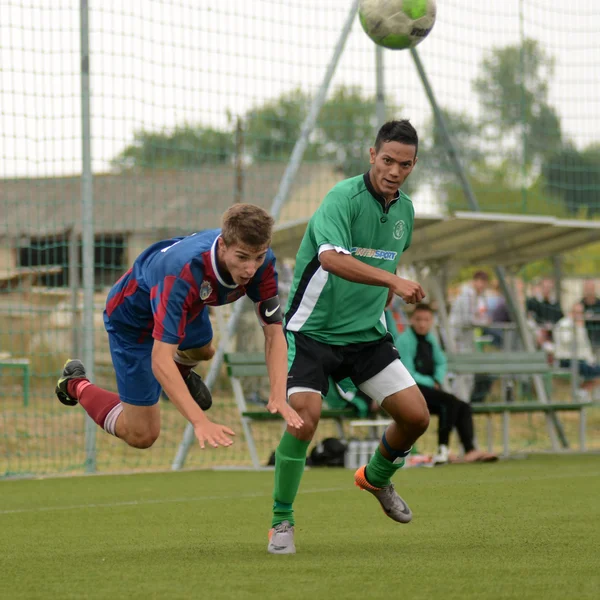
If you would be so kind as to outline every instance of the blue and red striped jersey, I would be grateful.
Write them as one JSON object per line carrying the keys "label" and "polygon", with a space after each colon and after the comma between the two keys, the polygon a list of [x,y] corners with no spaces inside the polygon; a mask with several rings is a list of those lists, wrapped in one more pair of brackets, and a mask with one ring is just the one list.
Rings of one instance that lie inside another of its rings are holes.
{"label": "blue and red striped jersey", "polygon": [[198,316],[207,305],[216,306],[231,303],[245,294],[255,303],[264,301],[277,295],[277,278],[274,253],[269,248],[264,262],[250,282],[244,286],[237,286],[227,274],[220,271],[217,263],[216,248],[221,229],[203,231],[184,237],[167,239],[151,245],[138,256],[133,265],[115,284],[108,295],[105,312],[111,323],[121,325],[130,330],[138,331],[141,337],[151,332],[153,338],[168,343],[180,343],[183,339],[186,325]]}

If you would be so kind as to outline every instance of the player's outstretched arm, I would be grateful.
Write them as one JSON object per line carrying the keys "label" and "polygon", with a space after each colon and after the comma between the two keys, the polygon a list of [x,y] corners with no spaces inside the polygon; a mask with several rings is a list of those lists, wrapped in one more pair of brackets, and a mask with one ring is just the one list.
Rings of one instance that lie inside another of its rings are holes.
{"label": "player's outstretched arm", "polygon": [[281,323],[264,325],[263,330],[265,337],[265,356],[270,383],[270,394],[267,409],[272,413],[279,412],[289,426],[298,429],[303,426],[303,421],[293,408],[286,402],[287,389],[287,346]]}
{"label": "player's outstretched arm", "polygon": [[394,294],[400,296],[406,303],[413,304],[421,302],[425,294],[420,284],[399,277],[382,269],[365,264],[350,255],[332,250],[324,250],[319,257],[322,268],[327,271],[346,280],[362,284],[386,287]]}
{"label": "player's outstretched arm", "polygon": [[185,383],[173,359],[178,345],[154,340],[152,355],[152,369],[156,378],[171,401],[181,413],[193,426],[201,448],[205,449],[205,443],[213,447],[224,446],[230,446],[233,442],[228,436],[236,435],[231,429],[225,426],[213,423],[209,420],[204,412],[193,400]]}

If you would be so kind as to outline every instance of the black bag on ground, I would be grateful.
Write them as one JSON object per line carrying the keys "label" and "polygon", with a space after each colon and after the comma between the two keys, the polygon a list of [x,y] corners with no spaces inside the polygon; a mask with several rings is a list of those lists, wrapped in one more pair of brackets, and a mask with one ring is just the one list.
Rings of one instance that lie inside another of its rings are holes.
{"label": "black bag on ground", "polygon": [[310,454],[312,466],[319,466],[340,467],[344,467],[344,459],[348,444],[336,438],[326,438],[314,447]]}

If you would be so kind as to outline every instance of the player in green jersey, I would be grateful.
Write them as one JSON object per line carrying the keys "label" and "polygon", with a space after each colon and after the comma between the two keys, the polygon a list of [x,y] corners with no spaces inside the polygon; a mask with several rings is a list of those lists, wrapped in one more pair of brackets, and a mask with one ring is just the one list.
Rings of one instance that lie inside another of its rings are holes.
{"label": "player in green jersey", "polygon": [[387,302],[395,293],[408,303],[419,303],[425,295],[419,284],[396,276],[400,256],[410,245],[414,219],[413,202],[399,189],[417,163],[418,135],[408,120],[388,122],[382,126],[370,151],[370,170],[365,174],[342,181],[332,188],[310,220],[298,252],[293,282],[285,317],[285,326],[288,345],[288,399],[305,423],[301,429],[287,428],[276,451],[273,517],[269,538],[268,552],[276,554],[295,554],[293,505],[303,473],[307,449],[318,424],[323,396],[327,395],[329,375],[336,381],[349,377],[368,396],[378,402],[394,421],[387,429],[373,458],[355,473],[355,483],[378,499],[387,516],[398,522],[407,523],[413,518],[410,509],[395,491],[389,478],[403,465],[412,445],[428,428],[429,414],[425,401],[414,380],[403,365],[386,329],[384,311]]}

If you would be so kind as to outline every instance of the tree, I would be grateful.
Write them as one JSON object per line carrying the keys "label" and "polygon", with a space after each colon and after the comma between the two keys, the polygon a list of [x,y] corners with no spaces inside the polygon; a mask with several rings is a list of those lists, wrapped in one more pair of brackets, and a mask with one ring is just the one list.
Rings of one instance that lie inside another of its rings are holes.
{"label": "tree", "polygon": [[199,168],[207,164],[220,164],[229,162],[234,152],[234,138],[232,132],[201,126],[194,126],[186,124],[176,127],[171,133],[165,132],[151,132],[143,130],[136,132],[134,136],[134,143],[126,147],[112,162],[113,167],[122,170],[134,168],[187,169]]}
{"label": "tree", "polygon": [[[375,97],[366,95],[358,86],[341,86],[335,88],[324,104],[304,156],[305,160],[325,160],[334,162],[346,175],[353,175],[368,168],[368,147],[373,144],[377,129],[376,106]],[[302,124],[308,112],[313,97],[299,89],[296,89],[249,111],[245,116],[246,128],[246,147],[252,159],[256,161],[273,160],[287,161],[301,132]],[[391,116],[398,110],[389,100],[387,113]]]}
{"label": "tree", "polygon": [[562,199],[567,210],[572,214],[582,211],[587,212],[588,217],[592,217],[600,213],[600,203],[598,199],[600,192],[600,148],[592,146],[582,152],[573,147],[565,147],[554,154],[544,163],[542,172],[548,192]]}
{"label": "tree", "polygon": [[535,40],[527,39],[520,45],[509,46],[492,50],[491,55],[483,60],[480,75],[473,83],[484,113],[482,126],[493,142],[505,152],[505,156],[512,156],[512,163],[528,168],[553,151],[561,145],[561,130],[559,117],[548,101],[548,88],[554,69],[554,61]]}
{"label": "tree", "polygon": [[[308,112],[311,99],[308,94],[299,89],[295,89],[247,112],[245,116],[245,146],[252,158],[256,161],[274,160],[279,161],[287,160],[301,131],[302,124]],[[310,144],[305,154],[306,158],[314,157],[317,152],[317,144]]]}
{"label": "tree", "polygon": [[[441,109],[444,120],[459,158],[467,173],[475,175],[484,161],[485,155],[480,142],[480,125],[468,115],[452,111],[448,109]],[[433,115],[424,128],[424,132],[421,136],[422,141],[419,152],[423,167],[423,171],[428,179],[432,178],[441,184],[456,181],[456,172],[449,153],[446,139],[436,119]]]}
{"label": "tree", "polygon": [[[342,86],[336,88],[323,106],[318,122],[319,134],[325,144],[321,154],[336,163],[346,176],[351,176],[367,170],[369,163],[368,148],[373,145],[375,135],[377,131],[376,102],[375,96],[366,96],[359,86]],[[386,103],[386,112],[389,118],[393,118],[399,110],[389,99]]]}

